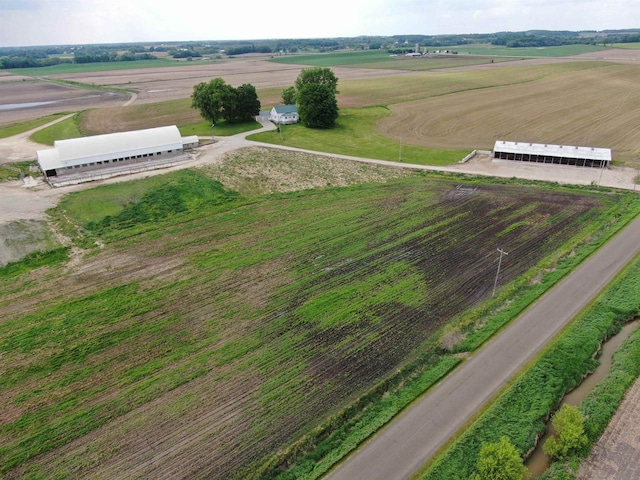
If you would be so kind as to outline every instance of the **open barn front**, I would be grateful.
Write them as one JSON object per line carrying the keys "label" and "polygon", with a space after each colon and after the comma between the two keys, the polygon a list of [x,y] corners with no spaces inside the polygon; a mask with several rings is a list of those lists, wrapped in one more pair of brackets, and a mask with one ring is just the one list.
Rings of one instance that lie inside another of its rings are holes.
{"label": "open barn front", "polygon": [[549,164],[567,165],[583,167],[608,168],[611,161],[611,149],[590,147],[557,145],[502,141],[498,140],[495,144],[493,152],[493,158],[496,159]]}

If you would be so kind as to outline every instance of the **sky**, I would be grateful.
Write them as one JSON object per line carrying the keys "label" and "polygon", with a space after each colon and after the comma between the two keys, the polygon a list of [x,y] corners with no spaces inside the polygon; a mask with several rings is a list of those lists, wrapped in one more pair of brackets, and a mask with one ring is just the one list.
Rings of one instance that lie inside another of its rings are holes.
{"label": "sky", "polygon": [[640,0],[315,0],[158,0],[0,0],[0,46],[20,46],[175,41],[353,37],[361,35],[448,34],[487,33],[536,29],[573,31],[636,28],[640,27]]}

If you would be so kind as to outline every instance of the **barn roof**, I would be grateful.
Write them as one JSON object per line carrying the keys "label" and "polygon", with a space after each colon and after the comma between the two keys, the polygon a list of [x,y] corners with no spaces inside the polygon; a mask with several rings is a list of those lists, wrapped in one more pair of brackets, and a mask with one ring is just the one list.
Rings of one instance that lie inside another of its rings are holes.
{"label": "barn roof", "polygon": [[584,159],[588,159],[604,161],[611,161],[612,156],[611,149],[579,146],[573,146],[517,142],[503,141],[499,140],[495,142],[494,151],[508,153],[558,157]]}
{"label": "barn roof", "polygon": [[182,148],[182,138],[177,126],[168,126],[148,129],[100,135],[55,141],[53,149],[37,151],[38,161],[42,169],[53,169],[83,163],[92,160],[99,160],[109,158],[118,155],[126,156],[155,151],[164,151]]}

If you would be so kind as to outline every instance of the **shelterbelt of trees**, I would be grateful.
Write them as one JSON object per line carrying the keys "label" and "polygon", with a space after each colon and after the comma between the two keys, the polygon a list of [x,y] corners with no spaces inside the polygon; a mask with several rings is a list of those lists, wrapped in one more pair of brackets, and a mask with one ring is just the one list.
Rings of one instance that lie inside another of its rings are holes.
{"label": "shelterbelt of trees", "polygon": [[26,47],[0,47],[0,69],[25,68],[55,65],[61,63],[89,63],[156,59],[154,52],[166,52],[174,58],[200,57],[206,55],[222,55],[233,56],[251,53],[293,53],[301,51],[325,52],[346,49],[380,49],[395,50],[405,47],[410,50],[417,44],[422,47],[439,47],[482,43],[516,48],[521,47],[543,47],[576,44],[603,44],[640,42],[640,29],[623,30],[587,31],[578,32],[533,30],[520,32],[502,32],[482,34],[423,35],[368,36],[309,39],[279,39],[181,42],[156,42],[97,45]]}

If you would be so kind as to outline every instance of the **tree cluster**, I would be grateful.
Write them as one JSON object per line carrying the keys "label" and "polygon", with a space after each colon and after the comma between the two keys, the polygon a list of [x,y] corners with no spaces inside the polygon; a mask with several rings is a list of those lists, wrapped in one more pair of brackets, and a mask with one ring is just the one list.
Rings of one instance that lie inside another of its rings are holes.
{"label": "tree cluster", "polygon": [[303,124],[310,128],[330,128],[334,125],[339,113],[336,99],[338,79],[330,68],[316,67],[303,69],[295,82],[295,86],[283,90],[283,100],[285,104],[297,103],[298,113]]}
{"label": "tree cluster", "polygon": [[215,78],[208,82],[203,82],[195,85],[192,97],[192,108],[199,109],[202,117],[214,124],[223,119],[230,123],[240,123],[252,120],[260,112],[260,103],[254,86],[250,84],[244,84],[236,88],[226,84],[222,78]]}

